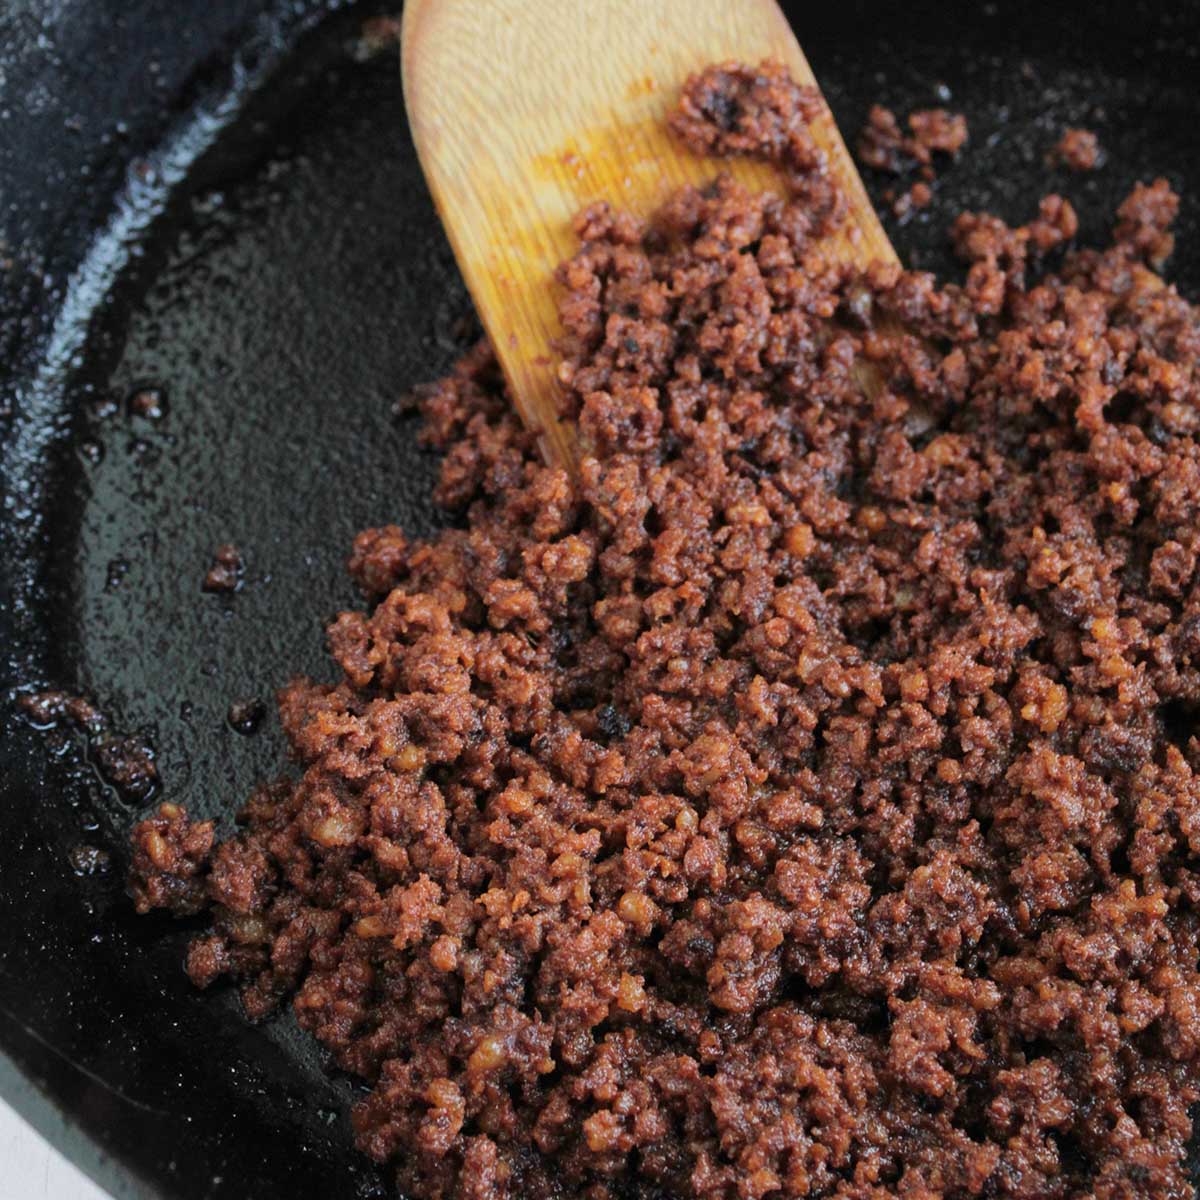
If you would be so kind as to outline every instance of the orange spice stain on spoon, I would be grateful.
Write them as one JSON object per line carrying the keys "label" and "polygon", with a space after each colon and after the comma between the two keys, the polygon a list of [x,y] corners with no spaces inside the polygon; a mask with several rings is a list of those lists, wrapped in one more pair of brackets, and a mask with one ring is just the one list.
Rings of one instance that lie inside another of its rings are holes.
{"label": "orange spice stain on spoon", "polygon": [[[639,217],[648,217],[681,185],[709,183],[719,170],[691,156],[664,128],[668,108],[689,75],[716,61],[777,59],[802,83],[816,83],[789,25],[774,0],[609,0],[598,6],[587,0],[512,0],[504,5],[479,4],[477,0],[409,0],[403,15],[403,80],[414,141],[454,251],[525,423],[537,433],[547,460],[572,468],[579,458],[574,431],[557,417],[558,382],[548,354],[559,331],[554,271],[577,248],[570,224],[580,208],[603,198]],[[830,115],[813,124],[813,137],[829,158],[831,173],[850,202],[851,225],[831,240],[830,252],[847,262],[896,261]],[[774,169],[737,160],[722,167],[751,191],[778,187]],[[495,70],[479,71],[480,61],[495,64]]]}

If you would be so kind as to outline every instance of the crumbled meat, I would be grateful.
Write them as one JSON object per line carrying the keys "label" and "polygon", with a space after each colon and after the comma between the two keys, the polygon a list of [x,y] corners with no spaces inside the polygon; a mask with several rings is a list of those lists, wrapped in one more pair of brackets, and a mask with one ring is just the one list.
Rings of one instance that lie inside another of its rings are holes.
{"label": "crumbled meat", "polygon": [[826,108],[817,88],[797,84],[780,64],[765,63],[753,69],[734,63],[727,63],[690,78],[675,109],[669,116],[669,128],[696,153],[723,156],[747,156],[816,169],[818,152],[808,127]]}
{"label": "crumbled meat", "polygon": [[869,111],[867,121],[859,135],[856,148],[860,159],[867,167],[893,174],[902,174],[916,166],[927,167],[932,166],[935,152],[955,157],[968,140],[968,129],[965,117],[940,108],[914,111],[908,118],[909,133],[903,132],[893,112],[882,105],[874,104]]}
{"label": "crumbled meat", "polygon": [[1090,130],[1078,128],[1068,128],[1051,152],[1051,160],[1077,172],[1085,172],[1093,170],[1101,163],[1101,150],[1097,135]]}
{"label": "crumbled meat", "polygon": [[134,803],[144,803],[152,797],[158,788],[159,780],[154,748],[145,737],[121,734],[112,730],[105,714],[85,697],[54,689],[20,695],[17,703],[37,727],[52,728],[65,720],[85,735],[96,766],[103,778],[121,793],[122,798]]}
{"label": "crumbled meat", "polygon": [[893,111],[877,103],[869,109],[867,121],[857,139],[856,150],[861,161],[868,167],[893,174],[900,174],[905,168],[905,159],[911,157],[905,153],[905,138]]}
{"label": "crumbled meat", "polygon": [[161,388],[149,386],[137,389],[129,397],[128,408],[131,415],[143,417],[149,420],[157,421],[165,417],[167,412],[167,402],[165,394]]}
{"label": "crumbled meat", "polygon": [[[136,828],[132,890],[139,909],[212,910],[187,962],[197,984],[233,977],[256,1018],[290,995],[298,1021],[370,1089],[353,1114],[360,1147],[397,1167],[402,1194],[450,1200],[671,1195],[716,1200],[989,1196],[1028,1200],[1192,1196],[1184,1166],[1200,1059],[1200,744],[1190,731],[1200,698],[1200,424],[1195,420],[1200,314],[1146,267],[1165,256],[1176,199],[1161,180],[1125,201],[1111,248],[1069,249],[1077,221],[1065,200],[1050,196],[1023,228],[969,213],[954,228],[969,274],[963,288],[887,265],[863,272],[823,259],[804,205],[824,176],[810,163],[789,198],[749,195],[730,181],[678,194],[646,225],[597,205],[579,220],[580,250],[561,270],[562,386],[589,453],[576,479],[539,462],[484,346],[421,397],[428,439],[446,453],[438,495],[466,518],[427,544],[385,526],[359,536],[351,565],[375,606],[338,617],[328,635],[340,681],[289,683],[278,703],[301,777],[257,790],[228,842],[168,805]],[[690,82],[674,128],[693,145],[799,161],[813,104],[774,70],[719,67]],[[929,148],[962,140],[941,120],[914,124]],[[866,360],[883,383],[866,396],[855,369]],[[1057,248],[1055,274],[1034,274]]]}
{"label": "crumbled meat", "polygon": [[153,748],[142,738],[134,736],[108,736],[92,744],[92,751],[101,774],[107,782],[114,786],[126,800],[136,803],[147,801],[158,789],[159,777]]}
{"label": "crumbled meat", "polygon": [[213,822],[192,822],[178,805],[162,804],[155,815],[140,822],[133,832],[133,856],[131,868],[131,894],[138,912],[145,913],[155,908],[166,908],[178,915],[188,915],[201,910],[208,901],[204,878],[214,841]]}
{"label": "crumbled meat", "polygon": [[110,856],[107,852],[99,848],[85,844],[81,844],[73,848],[68,854],[68,860],[75,873],[82,876],[89,876],[102,874],[108,871],[111,864]]}
{"label": "crumbled meat", "polygon": [[907,120],[912,134],[905,151],[922,164],[930,163],[935,151],[952,156],[958,154],[968,140],[968,130],[965,116],[940,108],[912,112]]}
{"label": "crumbled meat", "polygon": [[102,713],[85,697],[72,695],[64,691],[51,689],[22,695],[18,699],[19,705],[36,726],[50,727],[65,719],[86,734],[96,734],[102,731],[107,723]]}
{"label": "crumbled meat", "polygon": [[[694,153],[721,156],[751,156],[773,162],[781,168],[790,194],[789,223],[819,235],[831,231],[845,215],[845,200],[825,171],[825,157],[810,132],[808,125],[829,111],[818,88],[798,85],[780,63],[765,62],[754,68],[730,62],[711,68],[688,79],[676,108],[669,116],[669,129]],[[583,239],[588,240],[588,214],[584,214],[577,227]]]}
{"label": "crumbled meat", "polygon": [[1146,260],[1152,267],[1159,268],[1172,253],[1175,238],[1168,230],[1178,211],[1179,201],[1166,179],[1160,178],[1151,185],[1138,184],[1117,210],[1118,222],[1114,231],[1114,239],[1120,244],[1127,246]]}
{"label": "crumbled meat", "polygon": [[914,210],[920,210],[928,207],[932,201],[933,193],[928,183],[919,180],[904,192],[892,199],[891,204],[893,214],[903,222],[911,216]]}
{"label": "crumbled meat", "polygon": [[227,543],[219,546],[214,553],[212,562],[205,576],[202,587],[205,592],[216,593],[230,593],[240,589],[244,570],[244,563],[240,552],[236,546]]}

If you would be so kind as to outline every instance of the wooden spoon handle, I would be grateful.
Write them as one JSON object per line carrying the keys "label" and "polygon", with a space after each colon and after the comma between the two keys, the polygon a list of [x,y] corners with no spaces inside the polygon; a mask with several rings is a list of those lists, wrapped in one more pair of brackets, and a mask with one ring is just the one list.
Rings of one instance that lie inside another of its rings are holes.
{"label": "wooden spoon handle", "polygon": [[[747,160],[720,164],[690,156],[668,134],[664,120],[688,75],[716,61],[779,59],[803,84],[816,82],[785,17],[773,0],[425,0],[409,0],[404,9],[402,64],[406,103],[418,154],[459,264],[526,424],[537,431],[547,460],[570,466],[577,456],[573,431],[557,419],[554,339],[559,332],[552,275],[557,264],[575,251],[570,221],[584,205],[600,198],[644,217],[681,185],[706,182],[725,169],[756,190],[779,185],[773,169]],[[831,253],[856,263],[896,259],[831,116],[812,130],[851,205],[851,220],[826,246]]]}

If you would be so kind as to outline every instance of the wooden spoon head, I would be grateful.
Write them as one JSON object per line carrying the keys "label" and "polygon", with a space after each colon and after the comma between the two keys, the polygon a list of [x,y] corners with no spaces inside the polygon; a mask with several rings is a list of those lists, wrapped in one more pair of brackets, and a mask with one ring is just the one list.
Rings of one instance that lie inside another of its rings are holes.
{"label": "wooden spoon head", "polygon": [[[585,205],[601,199],[638,216],[648,216],[683,184],[705,184],[724,170],[755,191],[780,185],[773,167],[745,160],[718,163],[693,156],[667,133],[666,118],[688,76],[714,62],[779,60],[800,83],[816,84],[807,62],[775,0],[604,0],[409,0],[404,10],[402,64],[406,103],[418,154],[457,259],[526,425],[537,431],[547,460],[570,466],[578,455],[573,431],[557,418],[555,338],[560,333],[552,278],[556,266],[576,250],[570,222]],[[850,221],[825,247],[831,255],[861,264],[896,260],[835,125],[828,114],[811,130],[850,206]]]}

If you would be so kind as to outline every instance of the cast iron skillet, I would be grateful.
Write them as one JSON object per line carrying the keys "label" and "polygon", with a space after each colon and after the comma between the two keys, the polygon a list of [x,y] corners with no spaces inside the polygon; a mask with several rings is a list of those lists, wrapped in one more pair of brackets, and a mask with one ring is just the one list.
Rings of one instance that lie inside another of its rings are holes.
{"label": "cast iron skillet", "polygon": [[[279,772],[284,759],[273,715],[250,737],[229,728],[229,702],[269,696],[291,672],[327,673],[320,626],[340,607],[357,603],[342,566],[355,530],[391,520],[420,533],[442,521],[427,499],[435,465],[391,406],[409,387],[444,370],[472,337],[470,307],[429,201],[406,132],[394,47],[372,56],[359,38],[363,20],[397,5],[309,0],[0,0],[0,728],[0,1092],[118,1197],[317,1197],[339,1200],[390,1195],[383,1178],[354,1154],[344,1113],[355,1084],[330,1078],[286,1015],[258,1029],[244,1025],[230,993],[195,994],[179,969],[186,930],[160,919],[135,919],[123,894],[124,838],[140,807],[103,784],[79,735],[34,730],[13,706],[18,692],[49,683],[91,695],[121,732],[148,736],[157,749],[163,795],[227,820],[256,780]],[[1200,295],[1199,3],[792,4],[797,31],[844,130],[853,133],[876,98],[902,111],[943,102],[967,112],[972,144],[964,160],[943,171],[933,209],[890,233],[908,262],[950,272],[944,228],[959,208],[985,206],[1016,222],[1030,215],[1042,190],[1062,189],[1080,209],[1084,239],[1101,237],[1131,183],[1164,172],[1185,195],[1170,278]],[[1092,177],[1049,170],[1043,156],[1067,123],[1096,128],[1109,156]],[[245,586],[228,599],[199,591],[214,546],[227,540],[245,551]],[[159,421],[128,413],[126,397],[147,384],[162,389],[168,412]],[[889,181],[867,178],[877,201]]]}

